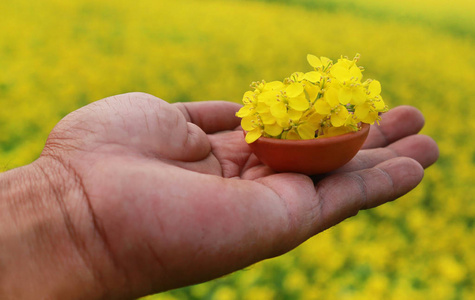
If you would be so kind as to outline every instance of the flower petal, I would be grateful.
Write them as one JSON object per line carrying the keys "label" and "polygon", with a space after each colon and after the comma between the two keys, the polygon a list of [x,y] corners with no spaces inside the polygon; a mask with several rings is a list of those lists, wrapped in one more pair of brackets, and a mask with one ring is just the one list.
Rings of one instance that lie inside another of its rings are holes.
{"label": "flower petal", "polygon": [[360,69],[355,65],[354,65],[349,69],[350,77],[354,78],[354,80],[359,81],[360,81],[362,77],[362,73]]}
{"label": "flower petal", "polygon": [[277,102],[270,107],[270,111],[273,116],[277,118],[282,118],[286,116],[287,114],[287,109],[284,103],[280,102]]}
{"label": "flower petal", "polygon": [[293,98],[291,97],[296,97],[302,94],[304,90],[304,89],[301,83],[299,83],[295,82],[295,83],[290,84],[285,90],[288,97]]}
{"label": "flower petal", "polygon": [[351,104],[358,105],[363,104],[366,100],[366,95],[364,89],[360,86],[352,89],[352,95]]}
{"label": "flower petal", "polygon": [[299,140],[301,139],[299,134],[297,133],[295,129],[291,129],[287,134],[285,138],[289,140]]}
{"label": "flower petal", "polygon": [[311,124],[317,129],[320,127],[323,120],[326,116],[326,114],[324,115],[315,112],[311,114],[310,113],[307,117],[306,115],[306,122],[310,123]]}
{"label": "flower petal", "polygon": [[263,113],[259,114],[263,124],[274,124],[276,122],[276,118],[269,112],[265,113]]}
{"label": "flower petal", "polygon": [[268,134],[272,136],[277,136],[281,134],[283,130],[283,128],[276,123],[275,124],[265,125],[264,127],[264,131]]}
{"label": "flower petal", "polygon": [[255,95],[253,91],[248,91],[244,93],[242,101],[245,104],[250,104],[254,102],[255,100]]}
{"label": "flower petal", "polygon": [[302,139],[311,139],[315,138],[315,134],[317,129],[317,127],[310,123],[305,123],[297,127],[297,129],[298,133]]}
{"label": "flower petal", "polygon": [[236,116],[241,118],[249,116],[252,112],[252,108],[254,108],[250,105],[246,105],[242,107],[241,107],[237,113],[236,112]]}
{"label": "flower petal", "polygon": [[262,102],[258,102],[257,106],[256,107],[256,111],[260,114],[269,112],[270,108],[268,105]]}
{"label": "flower petal", "polygon": [[248,116],[241,119],[241,127],[246,131],[251,131],[258,127],[257,118],[255,115],[251,115],[253,116]]}
{"label": "flower petal", "polygon": [[258,102],[262,102],[269,106],[273,105],[273,104],[279,100],[276,99],[278,99],[277,95],[281,93],[278,91],[271,90],[269,91],[265,91],[258,95]]}
{"label": "flower petal", "polygon": [[377,99],[373,101],[373,104],[376,110],[376,111],[380,111],[382,112],[386,110],[386,106],[382,98],[381,97],[377,97]]}
{"label": "flower petal", "polygon": [[289,109],[288,112],[288,114],[289,118],[295,122],[298,122],[299,120],[302,116],[302,111],[298,111],[293,109]]}
{"label": "flower petal", "polygon": [[281,90],[283,89],[285,85],[280,81],[274,81],[266,83],[264,90],[265,91],[277,90]]}
{"label": "flower petal", "polygon": [[339,81],[343,83],[349,80],[351,76],[349,70],[341,66],[337,65],[336,65],[332,67],[330,73],[331,71],[332,76],[333,76]]}
{"label": "flower petal", "polygon": [[368,89],[369,93],[370,91],[370,97],[374,97],[380,95],[381,91],[381,85],[379,81],[375,80],[374,80],[369,84]]}
{"label": "flower petal", "polygon": [[350,88],[346,88],[344,87],[340,89],[338,93],[338,99],[341,104],[345,105],[349,103],[353,97],[353,94]]}
{"label": "flower petal", "polygon": [[288,115],[286,114],[284,117],[276,119],[276,123],[280,126],[284,128],[286,128],[290,126],[290,119]]}
{"label": "flower petal", "polygon": [[247,133],[245,137],[246,142],[248,143],[252,143],[262,136],[262,132],[261,132],[260,128],[257,128],[253,130],[248,132]]}
{"label": "flower petal", "polygon": [[303,93],[301,93],[300,96],[292,98],[291,97],[288,101],[290,109],[291,108],[299,111],[303,111],[309,108],[309,103],[307,99]]}
{"label": "flower petal", "polygon": [[321,63],[322,61],[323,68],[327,68],[329,65],[333,63],[332,60],[326,57],[322,57],[324,56],[320,57]]}
{"label": "flower petal", "polygon": [[294,72],[290,77],[292,81],[298,82],[302,81],[304,79],[304,75],[306,75],[302,72]]}
{"label": "flower petal", "polygon": [[307,55],[307,60],[310,65],[315,68],[319,68],[323,67],[323,65],[321,61],[317,56],[310,54]]}
{"label": "flower petal", "polygon": [[337,111],[331,114],[331,122],[334,127],[339,127],[345,125],[347,118],[348,120],[349,114],[347,110],[344,106],[340,106]]}
{"label": "flower petal", "polygon": [[368,114],[370,110],[370,108],[369,104],[365,103],[364,104],[356,106],[355,111],[355,113],[354,113],[357,118],[361,120],[365,118]]}
{"label": "flower petal", "polygon": [[308,99],[309,101],[313,103],[316,99],[321,89],[320,88],[320,87],[310,83],[307,83],[304,88],[306,93],[307,93]]}
{"label": "flower petal", "polygon": [[339,93],[338,89],[334,88],[335,87],[331,87],[325,92],[324,97],[325,101],[332,107],[336,107],[337,106],[340,104],[339,97]]}
{"label": "flower petal", "polygon": [[373,111],[374,112],[369,112],[367,116],[363,119],[361,121],[368,124],[374,124],[375,121],[380,119],[378,113]]}
{"label": "flower petal", "polygon": [[320,136],[323,137],[329,137],[341,135],[349,132],[353,132],[354,130],[350,127],[346,126],[342,126],[340,127],[329,127],[324,130],[324,135]]}
{"label": "flower petal", "polygon": [[314,71],[309,72],[305,73],[304,78],[304,79],[313,83],[319,82],[320,81],[322,76],[320,72]]}
{"label": "flower petal", "polygon": [[319,114],[326,115],[331,113],[331,108],[329,104],[325,101],[320,99],[316,101],[314,107],[315,107],[315,111]]}

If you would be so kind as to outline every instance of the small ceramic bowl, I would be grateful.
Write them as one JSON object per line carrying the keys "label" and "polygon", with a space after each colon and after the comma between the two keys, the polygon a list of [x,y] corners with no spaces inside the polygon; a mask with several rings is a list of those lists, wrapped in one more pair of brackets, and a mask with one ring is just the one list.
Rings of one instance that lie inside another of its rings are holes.
{"label": "small ceramic bowl", "polygon": [[254,154],[258,157],[260,161],[268,166],[275,171],[280,172],[294,172],[312,175],[326,173],[336,169],[344,165],[352,159],[360,149],[368,136],[370,125],[362,123],[362,127],[358,132],[354,132],[332,137],[308,140],[285,140],[262,137],[249,145]]}

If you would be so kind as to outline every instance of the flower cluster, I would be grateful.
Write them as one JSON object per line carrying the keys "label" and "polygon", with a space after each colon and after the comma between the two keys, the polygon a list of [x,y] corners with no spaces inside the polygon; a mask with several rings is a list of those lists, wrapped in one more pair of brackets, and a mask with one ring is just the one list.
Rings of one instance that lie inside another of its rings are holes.
{"label": "flower cluster", "polygon": [[362,67],[357,66],[359,57],[358,53],[353,60],[342,57],[335,63],[328,58],[308,54],[307,59],[313,70],[305,73],[301,72],[296,72],[282,81],[265,82],[265,81],[251,83],[252,90],[245,93],[243,97],[244,106],[235,114],[242,119],[240,124],[246,132],[246,143],[252,143],[262,136],[283,139],[291,139],[295,140],[328,137],[356,131],[360,128],[359,123],[365,123],[372,124],[380,119],[379,113],[388,110],[381,96],[381,86],[379,81],[368,79],[362,83]]}

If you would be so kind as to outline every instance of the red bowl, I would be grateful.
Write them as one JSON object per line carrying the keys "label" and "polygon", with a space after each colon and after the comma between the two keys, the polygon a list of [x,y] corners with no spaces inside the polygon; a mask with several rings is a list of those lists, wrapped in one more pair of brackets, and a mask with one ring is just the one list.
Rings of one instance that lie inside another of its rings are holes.
{"label": "red bowl", "polygon": [[249,145],[254,154],[258,157],[260,161],[268,166],[275,171],[280,172],[292,172],[301,173],[309,175],[322,174],[336,169],[344,165],[354,157],[362,146],[368,136],[370,125],[362,123],[362,127],[358,132],[354,132],[332,137],[318,139],[304,140],[285,140],[262,137]]}

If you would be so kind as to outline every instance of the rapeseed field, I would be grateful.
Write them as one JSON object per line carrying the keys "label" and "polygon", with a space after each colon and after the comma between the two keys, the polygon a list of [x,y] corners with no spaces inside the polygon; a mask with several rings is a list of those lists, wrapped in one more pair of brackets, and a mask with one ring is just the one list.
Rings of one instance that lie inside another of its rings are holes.
{"label": "rapeseed field", "polygon": [[171,102],[218,99],[239,102],[252,80],[281,80],[293,71],[307,69],[306,55],[310,53],[335,59],[343,55],[361,54],[360,64],[366,67],[365,77],[378,79],[382,83],[384,101],[392,107],[403,104],[413,105],[424,113],[427,122],[423,132],[437,140],[441,151],[439,162],[428,169],[421,186],[397,201],[360,214],[313,238],[286,255],[260,263],[215,281],[152,296],[145,299],[352,299],[475,299],[475,100],[475,5],[471,0],[433,1],[389,0],[312,1],[308,0],[268,1],[209,0],[141,1],[46,0],[38,1],[0,1],[0,170],[6,170],[29,163],[37,158],[51,129],[66,114],[93,101],[112,95],[133,91],[147,92]]}

